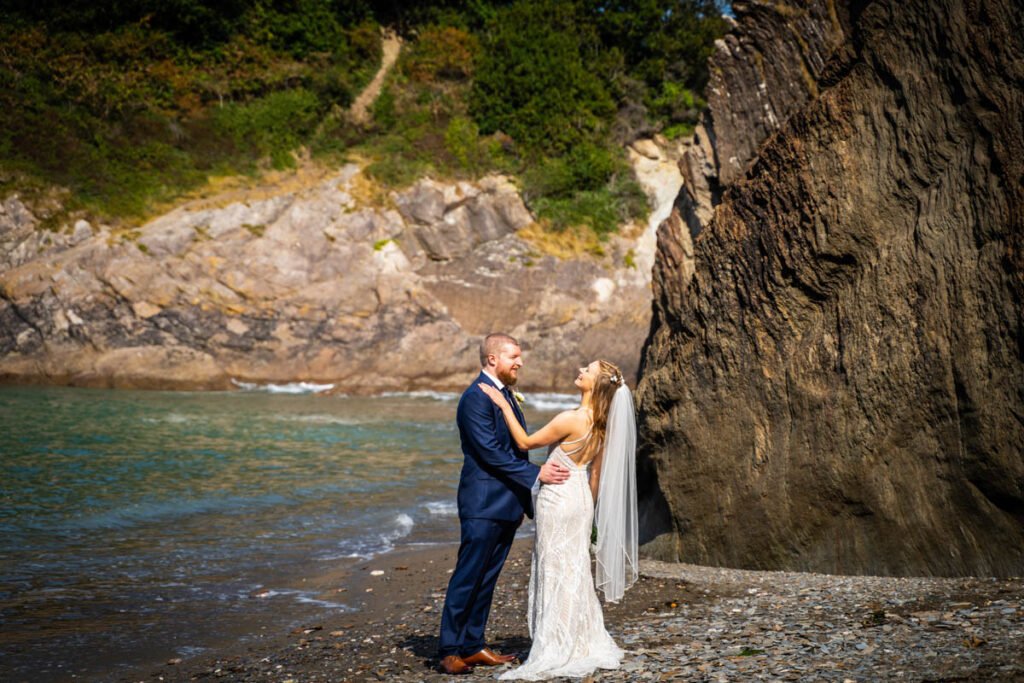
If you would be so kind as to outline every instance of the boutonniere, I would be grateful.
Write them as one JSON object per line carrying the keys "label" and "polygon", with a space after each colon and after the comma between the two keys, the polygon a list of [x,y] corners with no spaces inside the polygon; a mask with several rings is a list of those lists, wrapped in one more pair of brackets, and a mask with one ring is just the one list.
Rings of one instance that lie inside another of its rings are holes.
{"label": "boutonniere", "polygon": [[525,398],[523,394],[516,390],[513,390],[512,394],[516,400],[520,407],[522,407],[525,401]]}

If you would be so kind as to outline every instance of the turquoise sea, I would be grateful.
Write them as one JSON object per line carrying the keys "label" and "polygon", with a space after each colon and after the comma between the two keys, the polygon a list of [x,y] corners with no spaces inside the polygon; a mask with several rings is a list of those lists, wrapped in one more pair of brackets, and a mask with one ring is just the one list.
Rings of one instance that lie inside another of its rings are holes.
{"label": "turquoise sea", "polygon": [[[458,542],[458,525],[454,499],[462,459],[454,418],[457,395],[428,393],[363,398],[319,395],[317,386],[291,385],[212,393],[116,391],[66,388],[0,387],[0,680],[113,680],[133,668],[172,658],[196,656],[228,638],[254,638],[252,623],[279,632],[284,626],[313,623],[324,613],[352,610],[342,593],[305,588],[304,579],[352,566],[403,545]],[[577,400],[573,395],[528,396],[527,418],[534,427]]]}

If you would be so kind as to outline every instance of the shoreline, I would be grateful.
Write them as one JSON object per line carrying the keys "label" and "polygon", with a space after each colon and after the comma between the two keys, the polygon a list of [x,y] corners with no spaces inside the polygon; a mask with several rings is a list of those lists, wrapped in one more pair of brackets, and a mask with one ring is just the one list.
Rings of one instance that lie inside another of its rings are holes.
{"label": "shoreline", "polygon": [[[459,544],[439,542],[409,544],[308,580],[323,598],[340,598],[356,610],[314,615],[300,626],[267,635],[256,641],[239,641],[230,646],[182,660],[177,658],[148,666],[136,667],[115,679],[123,683],[161,679],[165,681],[189,681],[212,676],[224,680],[263,680],[263,672],[299,681],[310,680],[366,680],[363,675],[373,676],[376,649],[386,634],[401,639],[405,657],[394,662],[404,671],[430,673],[428,661],[433,659],[443,597]],[[517,538],[498,584],[490,622],[489,638],[497,634],[498,642],[509,642],[506,634],[518,627],[516,615],[525,615],[525,591],[532,540]],[[509,598],[523,602],[508,610]]]}
{"label": "shoreline", "polygon": [[[344,391],[338,388],[340,381],[312,380],[245,382],[232,378],[227,385],[190,384],[174,385],[128,385],[56,381],[51,377],[45,378],[52,381],[21,381],[0,374],[0,389],[34,389],[109,390],[121,392],[134,392],[216,394],[220,393],[242,395],[308,396],[320,398],[350,398],[354,399],[408,397],[423,397],[446,401],[457,400],[473,378],[468,379],[464,384],[430,384],[422,386],[415,384],[393,388],[389,387],[347,387]],[[553,407],[544,402],[575,400],[579,397],[578,391],[568,391],[566,386],[546,388],[542,386],[526,384],[522,390],[526,392],[527,408],[541,412],[562,409],[561,405]],[[532,399],[538,399],[539,405],[530,405]]]}
{"label": "shoreline", "polygon": [[[627,654],[619,670],[594,673],[593,681],[671,680],[690,681],[780,680],[785,681],[1024,681],[1024,579],[837,576],[794,572],[741,570],[643,560],[640,579],[619,605],[603,605],[607,629]],[[406,546],[353,566],[346,577],[332,573],[316,579],[325,590],[345,590],[358,612],[332,614],[255,642],[242,642],[174,664],[158,664],[118,678],[118,682],[215,680],[222,681],[443,681],[451,678],[436,672],[437,631],[448,577],[455,561],[456,543],[432,546]],[[488,642],[498,651],[526,655],[530,644],[526,622],[527,594],[532,539],[517,539],[498,583],[488,628]],[[502,668],[478,667],[467,680],[492,680]]]}
{"label": "shoreline", "polygon": [[[232,645],[186,659],[177,658],[131,669],[115,679],[121,683],[148,681],[189,681],[210,678],[229,681],[286,680],[299,681],[448,680],[435,670],[438,628],[448,579],[455,564],[458,543],[406,545],[339,571],[334,571],[310,580],[328,597],[340,591],[357,611],[323,615],[285,632],[271,633],[257,640],[240,640]],[[532,538],[517,538],[497,584],[488,625],[488,643],[498,651],[525,655],[530,645],[526,621]],[[682,585],[642,579],[621,604],[605,606],[606,620],[634,619],[666,601],[698,598]],[[489,677],[493,672],[481,666],[474,675]]]}
{"label": "shoreline", "polygon": [[[346,380],[337,378],[277,379],[242,379],[227,376],[210,380],[198,380],[169,377],[126,378],[109,375],[61,375],[42,373],[16,373],[0,368],[0,387],[23,388],[61,388],[130,391],[215,393],[291,393],[324,396],[349,396],[359,398],[380,396],[390,394],[405,394],[435,391],[439,393],[461,393],[476,375],[469,377],[463,382],[433,382],[428,378],[423,381],[375,386],[363,384],[348,387],[344,390],[336,389]],[[313,390],[275,392],[273,388],[306,385],[328,388]],[[531,387],[531,392],[558,393],[558,388]]]}
{"label": "shoreline", "polygon": [[454,488],[462,458],[452,450],[452,413],[456,396],[321,399],[304,395],[277,396],[262,392],[154,394],[45,388],[0,391],[13,422],[4,467],[14,522],[3,546],[9,553],[0,590],[0,619],[7,627],[0,639],[0,680],[40,682],[125,679],[174,659],[186,661],[261,646],[314,616],[361,606],[353,590],[338,591],[356,580],[352,567],[397,545],[403,553],[423,550],[413,542],[453,543],[459,540]]}

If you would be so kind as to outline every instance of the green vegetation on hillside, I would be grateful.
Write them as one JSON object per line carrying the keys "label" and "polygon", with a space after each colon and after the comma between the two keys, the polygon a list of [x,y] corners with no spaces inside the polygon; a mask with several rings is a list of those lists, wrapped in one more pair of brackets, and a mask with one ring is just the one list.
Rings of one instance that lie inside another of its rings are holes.
{"label": "green vegetation on hillside", "polygon": [[[335,161],[351,153],[372,159],[368,172],[384,186],[400,186],[424,175],[473,178],[496,169],[519,177],[530,206],[552,230],[582,224],[601,234],[646,211],[645,200],[625,161],[622,145],[640,134],[682,135],[691,129],[701,106],[708,53],[725,26],[714,0],[603,2],[591,0],[444,1],[408,3],[330,0],[138,0],[126,3],[109,0],[21,0],[0,28],[0,190],[60,187],[67,190],[64,206],[107,218],[138,217],[216,176],[290,167],[300,149]],[[381,25],[400,30],[406,44],[372,111],[372,123],[360,129],[342,115],[379,66]]]}
{"label": "green vegetation on hillside", "polygon": [[374,73],[379,57],[379,36],[371,16],[355,17],[347,25],[337,18],[327,1],[301,0],[291,12],[275,11],[270,4],[255,3],[244,12],[235,5],[179,1],[158,4],[101,2],[29,3],[16,20],[0,24],[0,160],[7,183],[23,189],[28,182],[69,188],[69,209],[81,208],[107,216],[140,216],[152,202],[167,200],[205,181],[210,174],[250,173],[266,163],[281,168],[293,163],[291,153],[301,145],[316,144],[317,125],[335,105],[345,106]]}

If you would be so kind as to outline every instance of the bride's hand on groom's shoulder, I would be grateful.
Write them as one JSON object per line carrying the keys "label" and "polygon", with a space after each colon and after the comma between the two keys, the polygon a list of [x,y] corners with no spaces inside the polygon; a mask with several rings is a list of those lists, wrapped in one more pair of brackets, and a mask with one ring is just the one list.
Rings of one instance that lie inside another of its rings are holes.
{"label": "bride's hand on groom's shoulder", "polygon": [[503,409],[508,403],[503,394],[494,387],[485,383],[478,383],[478,385],[483,392],[497,405]]}

